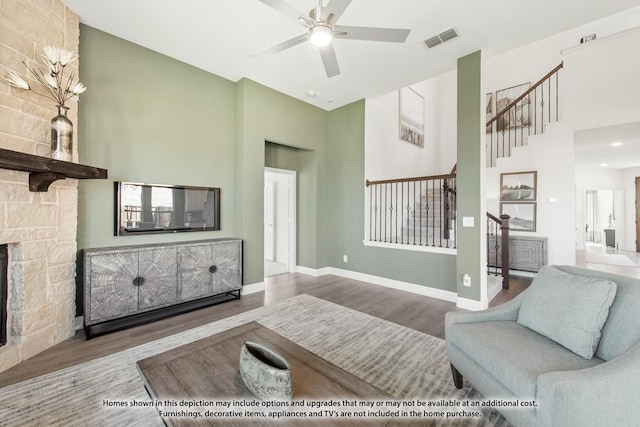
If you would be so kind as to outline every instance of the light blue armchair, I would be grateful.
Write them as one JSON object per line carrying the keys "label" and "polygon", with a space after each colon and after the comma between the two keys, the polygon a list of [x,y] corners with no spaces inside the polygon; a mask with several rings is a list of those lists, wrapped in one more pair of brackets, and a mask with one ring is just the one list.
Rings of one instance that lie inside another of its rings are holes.
{"label": "light blue armchair", "polygon": [[[456,387],[461,388],[464,377],[488,400],[498,400],[497,408],[514,426],[640,426],[640,280],[576,267],[557,266],[543,268],[526,291],[506,304],[481,312],[452,312],[446,314],[445,329],[447,350]],[[504,402],[515,403],[519,406],[509,406]]]}

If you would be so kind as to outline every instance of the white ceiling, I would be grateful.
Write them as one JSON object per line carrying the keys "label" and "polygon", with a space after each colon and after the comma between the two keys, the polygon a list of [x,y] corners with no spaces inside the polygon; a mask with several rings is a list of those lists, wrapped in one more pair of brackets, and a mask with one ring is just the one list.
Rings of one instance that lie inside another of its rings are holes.
{"label": "white ceiling", "polygon": [[576,167],[616,169],[623,169],[640,166],[640,122],[599,128],[576,132],[574,136],[574,151]]}
{"label": "white ceiling", "polygon": [[[306,31],[304,27],[257,0],[61,0],[78,15],[82,23],[130,41],[233,81],[247,78],[326,110],[330,110],[367,97],[374,97],[429,78],[455,68],[457,58],[482,49],[486,56],[491,56],[639,5],[639,0],[540,0],[532,1],[492,0],[354,0],[336,23],[341,25],[400,28],[412,29],[404,44],[351,40],[334,40],[334,47],[342,74],[327,79],[317,48],[306,42],[264,59],[253,58],[249,54]],[[428,50],[422,41],[453,27],[457,28],[460,37]],[[283,0],[305,14],[318,5],[317,0]],[[309,89],[317,94],[313,99],[307,95]]]}

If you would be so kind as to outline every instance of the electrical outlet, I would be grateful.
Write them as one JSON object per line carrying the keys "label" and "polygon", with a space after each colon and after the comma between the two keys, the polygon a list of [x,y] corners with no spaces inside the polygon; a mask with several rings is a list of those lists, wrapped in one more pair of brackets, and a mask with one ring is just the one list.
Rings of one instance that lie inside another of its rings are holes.
{"label": "electrical outlet", "polygon": [[346,263],[348,262],[348,257],[347,255],[343,255],[343,262]]}
{"label": "electrical outlet", "polygon": [[463,285],[466,287],[470,287],[471,285],[471,278],[469,274],[464,274],[463,277]]}

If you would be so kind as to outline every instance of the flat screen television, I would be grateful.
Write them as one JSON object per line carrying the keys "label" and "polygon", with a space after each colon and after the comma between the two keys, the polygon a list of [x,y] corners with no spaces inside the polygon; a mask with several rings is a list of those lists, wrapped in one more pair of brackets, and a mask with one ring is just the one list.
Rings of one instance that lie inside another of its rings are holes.
{"label": "flat screen television", "polygon": [[165,233],[220,230],[220,188],[190,186],[147,184],[115,181],[115,235],[121,236],[138,234]]}

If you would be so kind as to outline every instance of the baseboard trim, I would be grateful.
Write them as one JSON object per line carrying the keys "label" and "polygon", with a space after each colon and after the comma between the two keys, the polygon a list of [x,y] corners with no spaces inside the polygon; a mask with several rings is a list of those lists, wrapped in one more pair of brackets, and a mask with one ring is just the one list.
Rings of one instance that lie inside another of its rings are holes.
{"label": "baseboard trim", "polygon": [[332,267],[325,267],[320,269],[316,269],[298,265],[298,266],[295,267],[295,272],[307,275],[314,277],[318,277],[323,275],[332,274],[329,270]]}
{"label": "baseboard trim", "polygon": [[299,273],[317,277],[328,274],[335,275],[355,280],[363,281],[377,285],[442,300],[455,303],[457,302],[457,293],[449,291],[416,284],[382,277],[354,271],[331,267],[326,267],[319,269],[314,269],[302,266],[297,266],[295,270]]}
{"label": "baseboard trim", "polygon": [[257,283],[250,284],[246,285],[243,285],[241,289],[241,295],[247,295],[251,294],[265,291],[265,283],[263,282],[259,282]]}
{"label": "baseboard trim", "polygon": [[484,303],[480,301],[468,299],[467,298],[457,297],[456,304],[457,308],[472,311],[479,311],[484,310],[488,308],[488,303]]}
{"label": "baseboard trim", "polygon": [[379,242],[364,240],[362,242],[364,246],[383,248],[400,250],[404,250],[420,252],[433,253],[452,255],[457,255],[457,249],[453,248],[449,248],[433,246],[412,245],[408,244],[402,244],[383,242]]}

